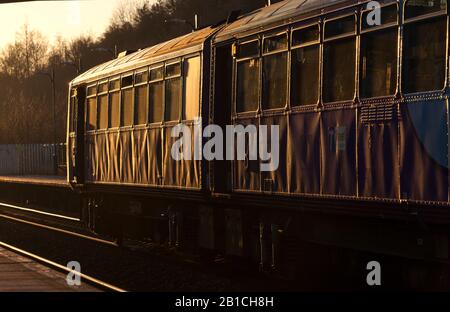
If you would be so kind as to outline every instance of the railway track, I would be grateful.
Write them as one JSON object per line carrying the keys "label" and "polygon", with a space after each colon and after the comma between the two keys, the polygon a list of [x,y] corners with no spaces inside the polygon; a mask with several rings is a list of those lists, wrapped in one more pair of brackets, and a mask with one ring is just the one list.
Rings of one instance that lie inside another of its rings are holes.
{"label": "railway track", "polygon": [[[86,240],[105,245],[117,247],[116,243],[112,241],[96,237],[86,234],[80,220],[81,219],[59,214],[46,212],[41,210],[33,209],[16,205],[0,202],[0,218],[11,221],[60,234],[75,237],[81,239]],[[74,272],[65,266],[50,259],[28,251],[22,248],[12,245],[0,240],[0,246],[4,248],[19,254],[64,273],[73,273],[79,276],[83,280],[91,285],[106,291],[125,292],[125,290],[87,274]],[[49,218],[58,222],[49,222]],[[31,221],[39,218],[39,222]],[[68,226],[67,222],[72,222],[71,226]],[[48,223],[54,223],[50,226]]]}
{"label": "railway track", "polygon": [[[124,246],[118,246],[115,241],[100,237],[95,237],[84,228],[81,222],[68,219],[63,215],[43,213],[32,208],[0,203],[0,246],[34,259],[63,272],[67,272],[67,268],[63,265],[75,260],[81,264],[82,274],[81,278],[100,287],[104,284],[113,286],[101,288],[110,291],[229,291],[259,290],[263,285],[263,290],[267,290],[265,285],[271,285],[261,282],[261,277],[244,271],[238,278],[231,277],[231,272],[242,268],[229,268],[225,265],[217,265],[203,262],[203,260],[170,250],[164,248],[148,246],[140,242],[126,241]],[[279,287],[272,284],[275,289]]]}
{"label": "railway track", "polygon": [[70,235],[104,244],[115,246],[119,246],[115,242],[107,239],[93,236],[92,233],[88,232],[83,225],[80,219],[64,215],[46,212],[45,211],[23,207],[6,203],[0,202],[0,218],[7,219],[37,227],[68,235]]}
{"label": "railway track", "polygon": [[126,292],[126,290],[112,285],[108,283],[96,278],[89,275],[77,272],[71,270],[65,266],[46,258],[27,251],[4,242],[0,241],[0,246],[4,248],[43,264],[48,267],[52,268],[58,271],[65,273],[72,273],[79,276],[83,281],[93,286],[103,290],[117,292]]}

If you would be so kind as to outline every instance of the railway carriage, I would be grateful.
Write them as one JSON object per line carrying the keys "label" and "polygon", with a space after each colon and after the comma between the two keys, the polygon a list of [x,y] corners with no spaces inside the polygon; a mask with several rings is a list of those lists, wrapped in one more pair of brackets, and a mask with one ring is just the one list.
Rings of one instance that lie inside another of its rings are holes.
{"label": "railway carriage", "polygon": [[[85,193],[85,212],[91,226],[97,230],[109,222],[117,232],[140,231],[156,240],[168,240],[171,244],[204,248],[253,259],[264,267],[268,265],[295,267],[288,260],[299,256],[303,241],[416,257],[448,259],[449,189],[448,150],[448,5],[446,0],[381,0],[380,22],[373,23],[368,1],[328,0],[286,0],[239,17],[220,26],[206,28],[162,44],[127,55],[93,68],[75,79],[71,84],[68,144],[68,180]],[[260,171],[261,160],[222,160],[175,161],[169,156],[173,140],[169,132],[178,122],[194,127],[196,117],[201,117],[202,125],[279,125],[280,159],[277,171]],[[128,217],[141,226],[125,226]],[[426,237],[426,244],[418,244],[414,237]],[[426,224],[433,225],[433,230],[424,230]]]}

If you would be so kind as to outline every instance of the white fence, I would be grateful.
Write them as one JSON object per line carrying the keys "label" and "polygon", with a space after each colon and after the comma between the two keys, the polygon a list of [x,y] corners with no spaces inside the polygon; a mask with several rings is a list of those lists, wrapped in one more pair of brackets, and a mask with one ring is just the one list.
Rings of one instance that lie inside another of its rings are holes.
{"label": "white fence", "polygon": [[65,164],[65,144],[23,144],[15,145],[10,144],[6,145],[0,145],[0,175],[58,175],[58,169]]}

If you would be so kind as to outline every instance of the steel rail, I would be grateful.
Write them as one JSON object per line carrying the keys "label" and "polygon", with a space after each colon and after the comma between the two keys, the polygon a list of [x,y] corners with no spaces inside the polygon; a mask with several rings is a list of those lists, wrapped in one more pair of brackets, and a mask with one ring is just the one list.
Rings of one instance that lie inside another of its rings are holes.
{"label": "steel rail", "polygon": [[4,218],[5,219],[30,225],[57,232],[73,236],[84,239],[89,240],[108,245],[116,247],[118,247],[117,243],[111,241],[98,238],[71,231],[58,228],[51,226],[45,225],[30,221],[10,216],[2,214],[0,214],[0,218]]}
{"label": "steel rail", "polygon": [[2,206],[13,209],[25,211],[34,213],[63,219],[73,221],[79,222],[82,221],[78,218],[69,217],[64,215],[56,214],[42,211],[34,209],[22,207],[20,206],[0,202],[0,207]]}
{"label": "steel rail", "polygon": [[98,279],[82,273],[80,272],[74,271],[62,265],[50,260],[16,247],[1,241],[0,242],[0,246],[27,257],[39,262],[55,268],[60,271],[64,271],[68,273],[72,273],[76,275],[85,280],[89,281],[94,286],[98,286],[101,288],[116,292],[127,292],[125,290],[102,281]]}

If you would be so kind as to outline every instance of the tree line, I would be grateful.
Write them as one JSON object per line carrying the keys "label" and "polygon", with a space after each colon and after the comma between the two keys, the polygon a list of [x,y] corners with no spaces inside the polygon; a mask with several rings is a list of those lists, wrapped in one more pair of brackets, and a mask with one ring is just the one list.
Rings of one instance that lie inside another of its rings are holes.
{"label": "tree line", "polygon": [[[36,30],[31,29],[25,24],[16,35],[15,41],[4,47],[0,54],[0,144],[48,143],[65,141],[67,118],[67,100],[68,84],[78,73],[80,64],[82,71],[109,60],[114,57],[114,51],[135,50],[153,45],[190,32],[196,14],[198,15],[199,27],[215,24],[226,19],[229,13],[234,10],[239,10],[243,13],[265,6],[265,0],[159,0],[155,1],[137,0],[131,1],[123,0],[115,10],[108,27],[100,38],[83,35],[71,40],[57,39],[53,44],[49,44],[48,39]],[[52,93],[51,80],[49,74],[54,71],[55,93],[55,108],[52,104]],[[55,110],[56,119],[53,123],[53,109]]]}

